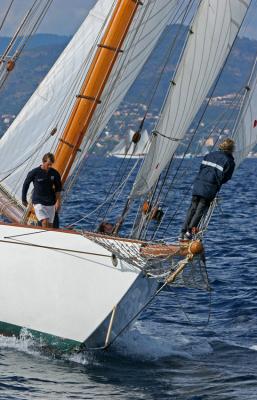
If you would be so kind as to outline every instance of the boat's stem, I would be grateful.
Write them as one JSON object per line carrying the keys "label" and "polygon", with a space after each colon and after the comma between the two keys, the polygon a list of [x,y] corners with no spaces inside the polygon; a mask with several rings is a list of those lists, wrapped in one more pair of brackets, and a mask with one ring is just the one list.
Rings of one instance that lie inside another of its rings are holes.
{"label": "boat's stem", "polygon": [[107,332],[105,343],[105,347],[107,347],[109,343],[110,336],[112,328],[115,315],[117,306],[113,306],[115,307],[113,308],[111,317]]}

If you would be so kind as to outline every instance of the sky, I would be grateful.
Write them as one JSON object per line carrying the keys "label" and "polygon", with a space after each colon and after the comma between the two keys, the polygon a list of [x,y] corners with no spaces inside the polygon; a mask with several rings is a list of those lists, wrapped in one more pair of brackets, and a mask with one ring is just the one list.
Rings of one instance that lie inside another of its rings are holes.
{"label": "sky", "polygon": [[[49,10],[41,24],[37,32],[40,33],[50,33],[70,36],[76,31],[96,1],[97,0],[54,0]],[[18,26],[25,13],[34,2],[36,0],[14,0],[10,13],[0,33],[0,36],[10,36]],[[8,7],[12,0],[0,0],[0,25]]]}
{"label": "sky", "polygon": [[[38,33],[50,33],[70,36],[76,31],[96,1],[97,0],[53,0],[51,7],[41,24],[38,30]],[[25,13],[25,10],[28,10],[35,0],[13,0],[13,5],[6,21],[0,33],[0,36],[10,36],[14,33],[14,29],[16,29]],[[242,36],[246,36],[257,40],[257,0],[252,0],[251,7],[247,15],[245,23],[246,28],[242,30]],[[11,1],[12,0],[0,0],[0,25],[7,9]]]}

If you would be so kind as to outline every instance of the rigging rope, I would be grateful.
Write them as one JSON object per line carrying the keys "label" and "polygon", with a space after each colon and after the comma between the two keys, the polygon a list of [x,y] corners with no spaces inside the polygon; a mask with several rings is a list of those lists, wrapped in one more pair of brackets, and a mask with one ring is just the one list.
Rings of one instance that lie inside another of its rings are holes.
{"label": "rigging rope", "polygon": [[[92,128],[90,125],[89,129],[93,132],[90,135],[92,141],[94,141],[96,136],[98,133],[100,125],[104,117],[111,98],[112,93],[115,88],[117,83],[119,83],[120,74],[124,65],[126,65],[127,58],[129,57],[129,52],[132,48],[132,46],[135,42],[135,38],[140,28],[140,19],[137,23],[136,29],[132,29],[127,36],[127,43],[131,43],[130,47],[126,47],[124,53],[125,56],[117,60],[117,72],[113,75],[109,81],[109,92],[105,93],[104,101],[102,101],[100,112],[97,116],[92,123]],[[149,3],[144,7],[144,11],[141,16],[141,22],[150,8],[150,6],[154,7],[154,3]],[[112,184],[108,193],[107,191],[106,198],[109,197],[110,191],[114,189]],[[117,185],[120,183],[125,174],[124,173]],[[75,178],[74,176],[74,182],[77,177],[77,173]],[[118,177],[118,173],[116,173],[116,177]],[[79,159],[77,163],[80,163]]]}
{"label": "rigging rope", "polygon": [[[234,39],[232,44],[228,52],[227,57],[216,79],[211,91],[211,95],[202,111],[200,118],[193,135],[192,136],[187,146],[186,152],[184,153],[184,157],[192,143],[194,136],[195,138],[196,133],[198,130],[201,122],[209,104],[210,100],[212,97],[218,83],[221,75],[224,70],[226,64],[230,54],[231,54],[232,49],[238,34],[237,34]],[[183,157],[178,168],[177,168],[173,181],[175,180],[178,174],[178,172],[182,164],[184,158]],[[246,17],[244,17],[240,25],[240,27],[241,27],[245,18]],[[182,51],[180,59],[178,64],[179,64],[182,57],[183,51]],[[185,97],[188,99],[188,96]],[[175,74],[176,76],[176,71]]]}
{"label": "rigging rope", "polygon": [[[201,116],[196,128],[189,142],[182,158],[169,185],[166,189],[166,193],[161,200],[163,204],[166,200],[168,195],[179,179],[180,178],[178,174],[181,169],[181,167],[185,158],[185,154],[189,151],[191,144],[192,146],[193,139],[198,131],[201,123],[209,105],[212,99],[213,94],[214,90],[213,90]],[[218,125],[218,124],[226,114],[232,116],[241,101],[242,97],[241,93],[243,89],[240,89],[236,94],[231,105],[232,112],[228,109],[219,117],[217,119],[217,124],[213,129],[207,136],[206,141],[210,137],[214,130]],[[173,214],[163,234],[166,232],[181,206],[189,191],[189,189],[187,189],[186,193],[178,206],[177,210]],[[160,190],[154,203],[158,203],[160,200],[161,192]],[[170,170],[172,165],[173,157],[172,158],[167,170]],[[223,132],[228,127],[224,123],[223,129],[220,131]],[[185,170],[182,175],[185,176],[189,171]],[[153,240],[155,237],[155,233],[154,230],[151,239]],[[169,176],[166,172],[164,181]],[[164,185],[161,185],[161,191],[164,187]],[[216,141],[213,146],[214,147],[217,141]],[[150,222],[148,221],[148,227]],[[217,81],[215,87],[218,83]],[[158,228],[159,230],[159,225]]]}
{"label": "rigging rope", "polygon": [[[221,116],[218,116],[213,128],[210,132],[207,137],[203,138],[206,140],[211,137],[214,131],[218,126],[218,125],[226,116],[228,121],[232,115],[238,107],[242,99],[242,88],[236,94],[231,105],[231,113],[229,108],[224,111]],[[186,177],[190,173],[189,169],[185,169],[181,175],[175,174],[172,180],[166,189],[166,194],[159,200],[164,204],[167,199],[168,195],[175,186],[175,184],[181,180],[181,179]],[[164,232],[161,233],[165,234],[173,221],[185,200],[188,196],[189,191],[191,187],[191,183],[190,186],[186,189],[184,194],[182,198],[175,211],[170,218]],[[228,126],[225,121],[223,127],[221,130],[220,135]],[[216,146],[218,140],[218,137],[214,142],[212,148]],[[182,161],[178,166],[177,172],[181,169]],[[153,231],[152,240],[155,239],[155,233]],[[189,147],[187,151],[191,148]],[[184,156],[183,158],[182,160],[184,160]]]}
{"label": "rigging rope", "polygon": [[[96,142],[95,141],[99,131],[99,127],[102,120],[105,115],[105,112],[108,104],[111,97],[111,92],[114,90],[115,86],[119,79],[119,74],[122,67],[125,61],[128,56],[128,50],[123,58],[117,59],[118,67],[120,63],[120,71],[118,68],[118,73],[111,75],[108,83],[110,87],[109,88],[109,92],[106,97],[105,95],[104,102],[101,98],[101,104],[100,113],[95,113],[95,117],[90,123],[88,129],[87,134],[82,143],[80,148],[84,148],[80,155],[77,156],[76,165],[79,165],[84,152],[86,149],[87,144]],[[98,93],[96,94],[96,98],[100,98],[99,94],[102,93],[103,96],[104,91],[103,87],[99,87]],[[117,46],[115,53],[117,56],[119,53],[119,49],[121,46],[121,41]],[[76,176],[78,175],[74,175],[72,179],[72,184],[74,184]],[[138,26],[134,33],[136,34],[140,26]],[[106,78],[108,75],[110,71],[106,71]],[[128,27],[131,21],[127,21]],[[145,8],[149,7],[149,3]]]}
{"label": "rigging rope", "polygon": [[[178,30],[174,38],[171,43],[162,63],[162,67],[155,82],[154,86],[143,117],[139,127],[138,132],[142,130],[144,122],[151,106],[155,95],[160,84],[160,82],[171,55],[173,51],[183,28],[183,24],[187,17],[193,5],[193,1],[190,0],[184,9],[181,4],[174,16],[171,22],[176,24],[180,20],[181,16],[183,16]],[[118,175],[123,165],[125,158],[125,156],[117,172],[111,185],[110,184],[109,193],[113,189],[113,185],[118,178]],[[110,210],[111,204],[110,205],[105,212],[102,218],[105,219]],[[127,163],[127,167],[123,173],[124,176],[129,166],[129,163]],[[181,7],[183,9],[181,12]],[[120,180],[123,178],[121,176]],[[108,196],[108,192],[106,196]],[[131,160],[131,155],[130,158]]]}
{"label": "rigging rope", "polygon": [[[96,48],[97,43],[99,40],[99,38],[103,31],[104,21],[101,28],[95,41],[90,50],[89,55],[83,62],[82,67],[78,72],[77,76],[70,82],[70,87],[68,90],[68,95],[63,105],[60,109],[57,114],[53,116],[53,120],[49,122],[49,124],[45,131],[44,135],[41,139],[39,144],[32,151],[28,156],[17,165],[10,169],[6,171],[2,172],[3,177],[1,181],[3,181],[9,177],[13,173],[15,173],[17,169],[23,166],[24,168],[24,173],[29,170],[36,159],[39,163],[38,154],[41,152],[43,147],[46,143],[52,136],[49,132],[54,127],[58,127],[58,119],[60,124],[60,117],[62,116],[64,123],[67,116],[68,108],[70,109],[71,105],[74,100],[76,92],[78,94],[78,88],[81,84],[83,80],[83,74],[88,67],[91,59]],[[58,142],[58,135],[56,133],[54,142]],[[18,181],[15,188],[14,186],[14,194],[17,190]],[[48,6],[50,6],[50,3],[54,0],[48,0]],[[35,5],[38,0],[36,0],[31,8],[32,9]],[[108,19],[112,9],[111,9],[105,21]],[[59,125],[58,132],[60,132],[61,127]],[[52,86],[48,89],[52,91]],[[54,143],[51,148],[53,150]],[[114,2],[112,7],[114,7],[115,0]]]}
{"label": "rigging rope", "polygon": [[[102,203],[93,210],[71,224],[68,225],[67,228],[77,225],[84,220],[86,220],[87,219],[101,208],[103,207],[105,203],[109,201],[109,198],[108,198],[106,199],[105,199],[103,203]],[[137,164],[135,164],[128,175],[125,179],[116,189],[110,196],[110,200],[111,199],[116,196],[119,192],[125,185],[134,171],[137,166]]]}
{"label": "rigging rope", "polygon": [[11,0],[9,5],[3,17],[2,21],[0,25],[0,33],[6,20],[11,9],[12,5],[14,1],[15,0]]}
{"label": "rigging rope", "polygon": [[32,35],[36,30],[44,17],[50,6],[53,0],[46,0],[45,4],[42,7],[42,0],[35,0],[33,4],[25,16],[3,54],[0,58],[0,89],[2,88],[10,72],[14,69],[15,63],[20,55],[23,49]]}
{"label": "rigging rope", "polygon": [[[89,348],[84,344],[81,346],[80,351],[87,350],[92,351],[103,350],[107,350],[122,334],[137,318],[149,305],[163,290],[166,286],[174,283],[177,278],[184,270],[190,261],[190,255],[185,258],[179,261],[174,267],[167,276],[163,284],[159,288],[141,308],[130,319],[115,335],[111,340],[109,340],[110,336],[110,331],[112,327],[113,323],[113,319],[114,315],[112,316],[107,333],[108,340],[105,341],[105,345],[93,348]],[[210,301],[209,303],[209,311],[207,323],[204,326],[205,329],[208,324],[210,319]],[[117,309],[117,304],[113,310],[113,314],[115,314]],[[210,288],[208,287],[208,291],[210,292]]]}

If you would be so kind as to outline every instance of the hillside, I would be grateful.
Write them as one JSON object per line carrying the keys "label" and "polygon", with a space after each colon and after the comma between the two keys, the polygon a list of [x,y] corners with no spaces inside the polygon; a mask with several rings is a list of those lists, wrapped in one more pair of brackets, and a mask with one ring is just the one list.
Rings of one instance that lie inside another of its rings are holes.
{"label": "hillside", "polygon": [[[42,79],[46,74],[68,42],[70,38],[62,36],[41,34],[34,36],[20,58],[5,87],[1,92],[0,103],[0,119],[1,117],[0,133],[3,133],[8,123],[8,117],[4,124],[2,116],[7,114],[16,115],[28,99]],[[152,85],[156,80],[173,40],[178,30],[178,26],[171,26],[166,29],[154,51],[138,78],[128,93],[121,107],[121,112],[126,108],[126,123],[131,127],[136,129],[135,121],[137,112],[142,115],[142,104],[147,103]],[[254,58],[257,52],[257,41],[252,40],[245,38],[239,38],[236,43],[231,53],[230,57],[220,81],[215,91],[215,96],[224,96],[237,91],[244,85],[248,75]],[[185,27],[183,27],[181,36],[174,50],[173,56],[166,65],[164,74],[154,100],[151,110],[152,116],[156,115],[158,109],[159,109],[167,88],[167,85],[172,76],[179,54],[179,50],[182,46],[185,36]],[[108,130],[118,134],[120,127],[117,121],[112,120],[108,125]],[[2,51],[8,42],[8,38],[1,38],[0,44],[0,51]],[[148,121],[148,128],[152,127],[152,121]]]}

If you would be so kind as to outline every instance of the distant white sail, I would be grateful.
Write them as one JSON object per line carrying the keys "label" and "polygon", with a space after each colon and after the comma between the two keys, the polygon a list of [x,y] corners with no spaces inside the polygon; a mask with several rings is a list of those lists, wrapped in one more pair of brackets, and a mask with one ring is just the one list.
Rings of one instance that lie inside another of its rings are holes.
{"label": "distant white sail", "polygon": [[139,173],[130,197],[140,196],[148,192],[155,183],[174,153],[180,141],[184,136],[214,82],[226,59],[249,6],[251,0],[203,0],[200,5],[191,29],[187,43],[174,78],[172,82],[158,122],[152,140],[149,152]]}
{"label": "distant white sail", "polygon": [[134,132],[130,129],[127,135],[115,146],[113,150],[110,154],[112,156],[120,156],[124,157],[127,153],[128,152],[131,145],[132,140]]}
{"label": "distant white sail", "polygon": [[146,155],[150,145],[149,134],[148,136],[147,130],[142,130],[140,141],[136,144],[132,142],[133,137],[134,133],[132,130],[129,130],[128,135],[118,143],[110,154],[112,156],[114,156],[120,158],[127,156],[127,157],[136,158],[140,158]]}
{"label": "distant white sail", "polygon": [[234,131],[232,135],[236,145],[234,155],[237,167],[240,163],[244,159],[257,143],[257,58],[252,72],[252,74],[248,86],[248,90],[245,96]]}
{"label": "distant white sail", "polygon": [[[83,75],[88,68],[100,41],[112,9],[116,2],[112,0],[99,0],[67,47],[57,61],[8,130],[0,142],[0,181],[2,186],[17,199],[21,200],[21,188],[26,175],[31,168],[40,164],[42,156],[45,152],[54,150],[62,133],[64,125],[67,120],[81,85]],[[130,87],[150,54],[165,27],[169,23],[177,5],[177,0],[144,0],[143,5],[140,5],[123,46],[123,52],[118,59],[101,98],[101,103],[98,107],[94,118],[89,127],[87,136],[81,146],[84,152],[92,146]],[[66,119],[58,124],[60,116],[65,111]],[[51,137],[50,133],[57,125],[57,133]]]}

